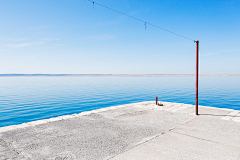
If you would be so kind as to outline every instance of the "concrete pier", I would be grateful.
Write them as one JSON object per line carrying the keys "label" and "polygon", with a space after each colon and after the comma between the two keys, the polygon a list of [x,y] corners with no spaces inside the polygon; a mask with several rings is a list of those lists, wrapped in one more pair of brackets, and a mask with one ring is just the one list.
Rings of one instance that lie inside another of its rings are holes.
{"label": "concrete pier", "polygon": [[164,106],[156,106],[154,101],[151,101],[111,107],[78,114],[62,116],[54,118],[25,123],[20,125],[10,126],[0,128],[0,160],[6,159],[21,160],[25,159],[38,160],[69,160],[74,159],[85,160],[103,160],[107,159],[118,160],[128,160],[187,159],[193,159],[240,160],[240,111],[210,107],[199,106],[199,116],[194,115],[194,106],[186,104],[163,102]]}

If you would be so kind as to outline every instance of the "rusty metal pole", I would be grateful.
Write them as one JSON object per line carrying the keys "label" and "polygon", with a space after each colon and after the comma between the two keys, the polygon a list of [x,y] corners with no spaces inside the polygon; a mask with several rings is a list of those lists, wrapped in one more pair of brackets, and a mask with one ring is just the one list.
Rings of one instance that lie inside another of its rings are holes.
{"label": "rusty metal pole", "polygon": [[199,66],[199,41],[195,41],[196,43],[196,107],[195,110],[197,116],[198,114],[198,80],[199,74],[198,70]]}
{"label": "rusty metal pole", "polygon": [[156,104],[157,106],[158,98],[158,97],[156,97]]}

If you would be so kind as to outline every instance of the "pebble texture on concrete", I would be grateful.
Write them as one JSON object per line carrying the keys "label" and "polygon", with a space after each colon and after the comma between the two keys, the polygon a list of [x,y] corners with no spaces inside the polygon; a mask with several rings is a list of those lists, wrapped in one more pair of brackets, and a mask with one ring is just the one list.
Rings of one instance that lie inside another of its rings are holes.
{"label": "pebble texture on concrete", "polygon": [[[20,125],[4,127],[0,128],[0,160],[5,159],[12,159],[16,160],[21,159],[41,160],[80,159],[92,160],[97,159],[135,159],[147,159],[161,159],[176,158],[179,153],[183,159],[188,159],[187,151],[179,152],[184,149],[184,145],[179,145],[186,143],[186,150],[192,147],[189,145],[197,144],[195,148],[211,146],[217,143],[217,150],[210,156],[202,150],[197,158],[220,158],[214,154],[221,152],[221,157],[225,157],[225,153],[230,153],[232,157],[240,156],[240,135],[239,131],[240,125],[234,118],[238,118],[239,111],[235,111],[227,109],[218,109],[210,107],[200,107],[199,109],[201,116],[194,116],[194,106],[185,104],[175,103],[163,102],[164,106],[157,106],[152,102],[143,102],[139,103],[131,104],[106,108],[78,114],[62,116],[54,118],[25,123]],[[147,148],[151,148],[153,146],[158,147],[149,152]],[[231,121],[223,121],[224,117],[226,118],[231,117]],[[165,143],[160,143],[157,141],[162,141]],[[222,145],[228,146],[226,149]],[[178,144],[181,148],[177,148]],[[228,138],[229,134],[232,137]],[[194,145],[191,149],[194,150]],[[193,155],[198,153],[193,152]]]}

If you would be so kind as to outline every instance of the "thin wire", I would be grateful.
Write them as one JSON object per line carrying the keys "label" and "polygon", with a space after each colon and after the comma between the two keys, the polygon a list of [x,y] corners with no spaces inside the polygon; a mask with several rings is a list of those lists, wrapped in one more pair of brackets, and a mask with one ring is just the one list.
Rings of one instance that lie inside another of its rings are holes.
{"label": "thin wire", "polygon": [[111,8],[96,2],[95,2],[91,0],[87,0],[93,3],[108,9],[118,13],[126,16],[139,21],[144,23],[145,25],[145,30],[146,28],[146,24],[150,25],[157,28],[165,31],[170,33],[181,37],[195,42],[196,41],[192,39],[182,35],[176,33],[171,31],[158,26],[147,22],[137,18],[124,13]]}

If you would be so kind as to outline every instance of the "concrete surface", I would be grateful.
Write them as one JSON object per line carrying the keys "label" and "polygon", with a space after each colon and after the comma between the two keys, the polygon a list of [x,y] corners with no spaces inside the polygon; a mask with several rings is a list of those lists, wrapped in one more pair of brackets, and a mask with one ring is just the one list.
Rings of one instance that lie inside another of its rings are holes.
{"label": "concrete surface", "polygon": [[203,106],[199,108],[199,116],[194,115],[194,106],[186,104],[163,102],[165,106],[157,106],[152,102],[138,103],[106,108],[78,114],[57,117],[49,119],[26,123],[20,125],[4,127],[0,128],[0,160],[11,159],[18,160],[22,159],[41,160],[64,160],[77,159],[81,160],[108,159],[116,160],[123,159],[135,160],[170,159],[214,159],[218,160],[225,159],[240,159],[240,123],[239,119],[240,115],[239,111],[235,111],[230,109],[221,109]]}

